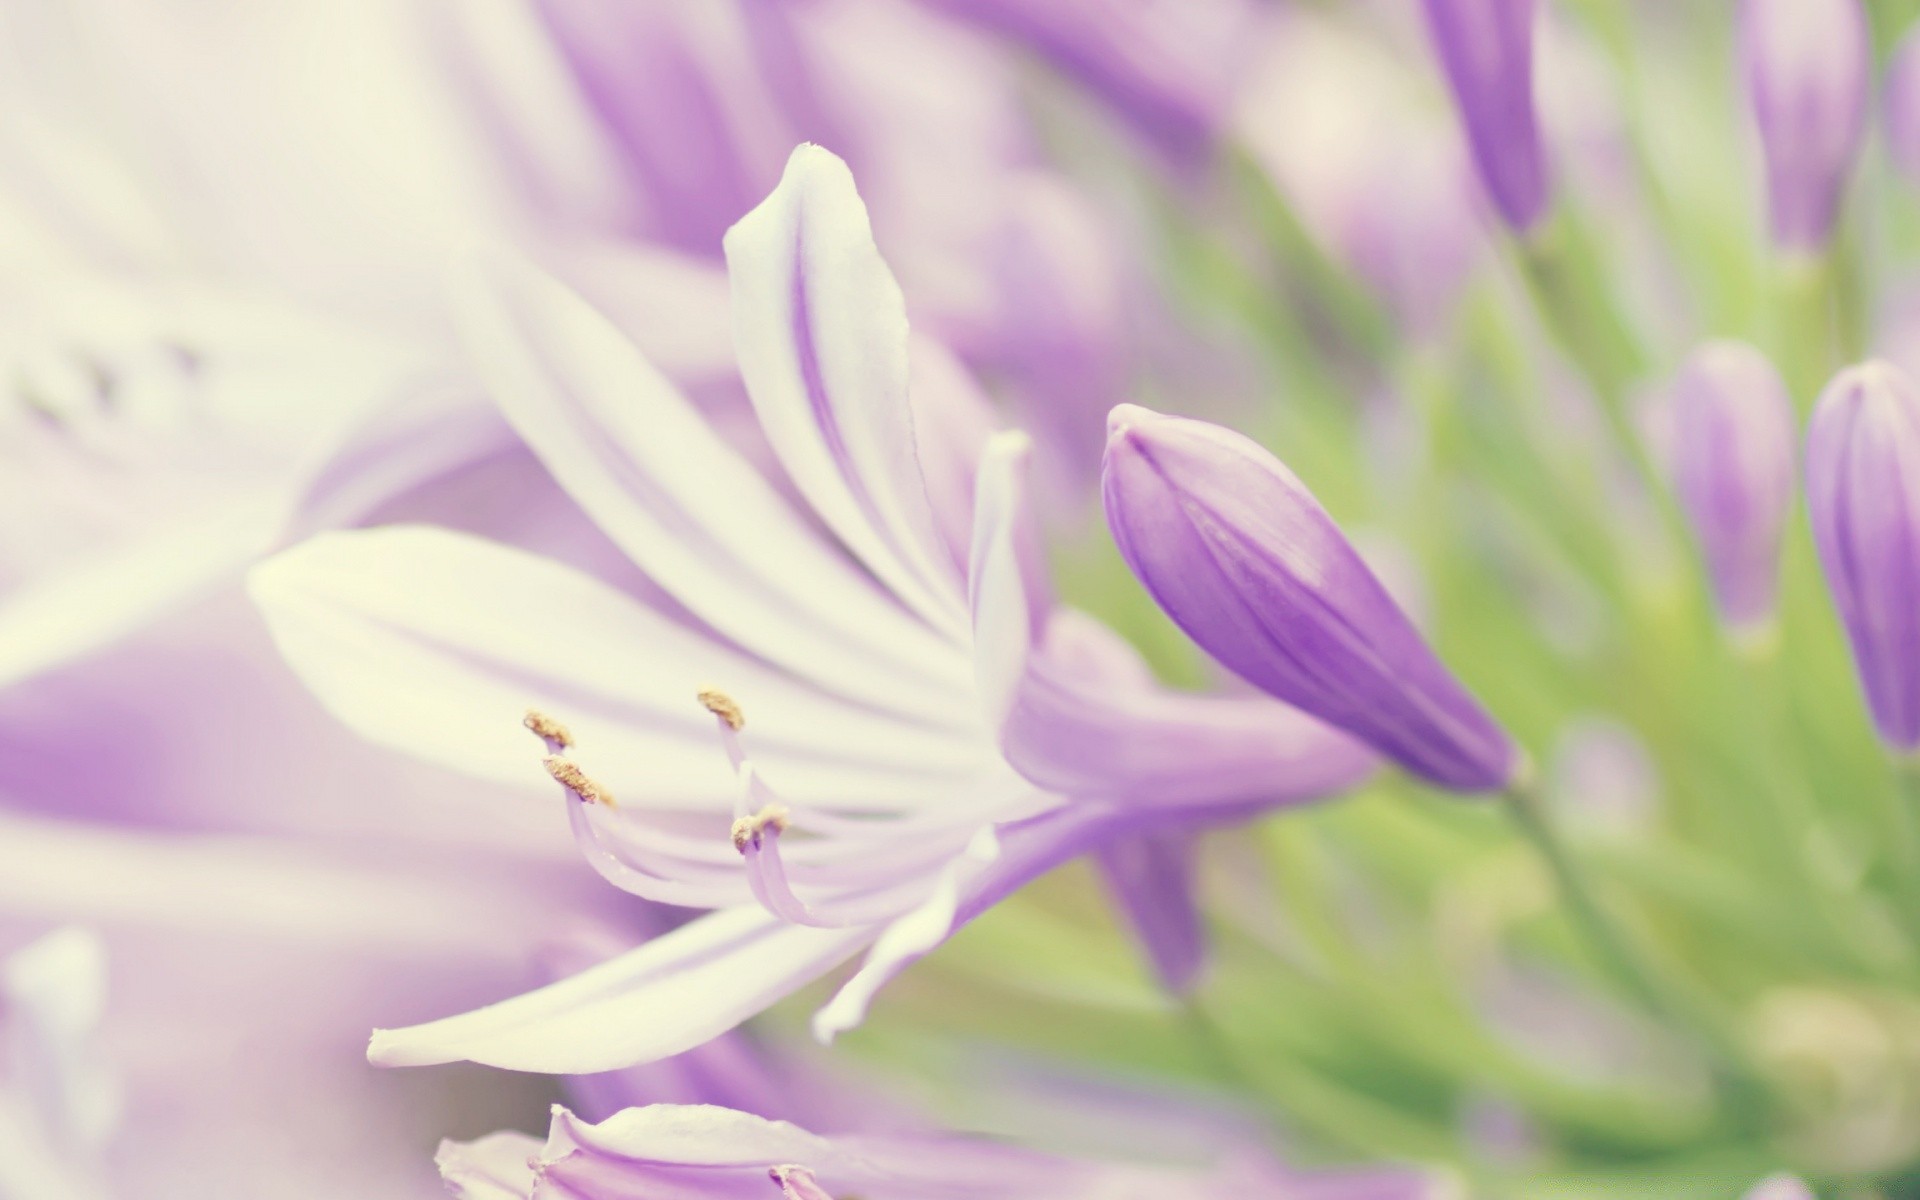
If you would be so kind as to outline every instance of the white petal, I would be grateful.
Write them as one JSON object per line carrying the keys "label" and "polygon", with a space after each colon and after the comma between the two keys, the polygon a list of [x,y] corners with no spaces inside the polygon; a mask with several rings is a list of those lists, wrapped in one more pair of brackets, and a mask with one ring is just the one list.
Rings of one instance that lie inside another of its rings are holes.
{"label": "white petal", "polygon": [[1012,707],[1032,649],[1035,606],[1021,563],[1020,525],[1024,512],[1024,473],[1031,446],[1025,435],[1011,432],[995,435],[982,455],[976,494],[976,511],[969,581],[974,630],[975,683],[988,727],[998,730]]}
{"label": "white petal", "polygon": [[574,729],[579,763],[624,804],[726,812],[733,804],[734,781],[709,715],[694,698],[704,687],[723,686],[747,712],[758,755],[786,793],[843,807],[898,808],[975,771],[986,746],[842,703],[659,614],[592,577],[534,555],[442,529],[390,527],[318,537],[255,568],[249,585],[284,655],[328,709],[372,740],[482,777],[547,787],[538,746],[519,724],[529,706],[550,713]]}
{"label": "white petal", "polygon": [[829,930],[785,925],[753,905],[713,912],[614,959],[565,980],[474,1012],[406,1029],[375,1031],[368,1058],[378,1065],[403,1066],[467,1060],[509,1069],[572,1074],[611,1070],[680,1053],[729,1030],[837,965],[874,937],[873,929]]}
{"label": "white petal", "polygon": [[769,441],[794,481],[825,522],[878,577],[915,608],[958,640],[965,629],[958,580],[934,521],[917,453],[908,389],[907,321],[902,296],[874,241],[866,211],[844,162],[816,145],[796,148],[776,191],[730,230],[724,242],[733,286],[734,321],[741,371]]}
{"label": "white petal", "polygon": [[828,691],[939,717],[948,714],[960,661],[951,646],[916,620],[801,518],[755,469],[726,444],[627,338],[575,294],[528,267],[501,267],[477,276],[458,293],[465,338],[502,410],[560,483],[652,579],[714,628],[757,655],[803,675]]}

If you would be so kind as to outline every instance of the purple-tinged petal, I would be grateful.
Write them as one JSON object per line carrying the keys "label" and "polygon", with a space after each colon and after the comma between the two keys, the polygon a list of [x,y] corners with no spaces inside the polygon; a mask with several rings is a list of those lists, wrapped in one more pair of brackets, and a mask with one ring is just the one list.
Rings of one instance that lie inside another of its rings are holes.
{"label": "purple-tinged petal", "polygon": [[1171,832],[1118,839],[1098,849],[1096,859],[1110,894],[1126,916],[1164,987],[1174,995],[1186,995],[1194,987],[1207,957],[1206,934],[1194,891],[1196,836],[1188,832]]}
{"label": "purple-tinged petal", "polygon": [[435,1159],[443,1184],[457,1200],[526,1200],[532,1194],[535,1183],[533,1163],[538,1158],[542,1144],[538,1139],[518,1132],[500,1132],[466,1143],[442,1141]]}
{"label": "purple-tinged petal", "polygon": [[759,472],[719,438],[700,415],[617,329],[567,289],[528,268],[511,268],[475,279],[461,292],[465,338],[501,408],[559,482],[648,575],[710,625],[752,653],[865,702],[938,715],[950,703],[959,655],[897,605],[811,527]]}
{"label": "purple-tinged petal", "polygon": [[926,337],[915,337],[910,346],[912,373],[911,401],[920,456],[935,524],[957,572],[968,570],[975,523],[975,491],[981,456],[997,428],[992,403],[970,371],[943,345]]}
{"label": "purple-tinged petal", "polygon": [[1743,1200],[1814,1200],[1814,1193],[1806,1183],[1796,1176],[1785,1173],[1779,1173],[1764,1179],[1745,1194]]}
{"label": "purple-tinged petal", "polygon": [[1451,791],[1497,791],[1510,783],[1522,760],[1513,741],[1438,659],[1318,502],[1292,473],[1249,439],[1205,422],[1162,416],[1124,405],[1113,414],[1103,487],[1110,525],[1123,556],[1164,610],[1200,645],[1249,682],[1359,738],[1417,775]]}
{"label": "purple-tinged petal", "polygon": [[367,1051],[371,1062],[388,1067],[468,1060],[508,1069],[574,1075],[613,1069],[682,1052],[728,1030],[831,969],[873,938],[873,929],[825,930],[783,924],[755,905],[715,911],[578,975],[473,1012],[403,1029],[376,1031]]}
{"label": "purple-tinged petal", "polygon": [[1174,6],[1150,0],[1062,0],[1041,4],[1012,0],[930,0],[934,7],[1030,47],[1068,77],[1109,105],[1126,123],[1181,167],[1203,162],[1214,145],[1260,13],[1242,0],[1187,0]]}
{"label": "purple-tinged petal", "polygon": [[481,777],[544,787],[545,780],[519,721],[528,707],[563,715],[579,736],[585,769],[620,798],[640,806],[722,813],[732,806],[735,782],[712,742],[711,720],[692,699],[698,690],[723,680],[754,713],[760,756],[796,800],[823,799],[845,808],[891,808],[929,788],[947,788],[977,771],[985,754],[973,741],[836,700],[674,621],[585,575],[537,556],[459,534],[423,528],[390,527],[318,537],[255,568],[249,584],[286,659],[332,713],[375,742]]}
{"label": "purple-tinged petal", "polygon": [[1867,701],[1882,739],[1900,751],[1920,749],[1920,394],[1909,375],[1889,363],[1875,361],[1840,372],[1822,393],[1809,427],[1805,469],[1808,513],[1827,582],[1850,642]]}
{"label": "purple-tinged petal", "polygon": [[1261,696],[1233,697],[1180,694],[1156,685],[1134,648],[1097,621],[1073,609],[1056,609],[1039,652],[1032,657],[1002,731],[1002,747],[1012,765],[1037,786],[1083,798],[1103,797],[1133,808],[1203,808],[1239,804],[1274,806],[1320,799],[1354,787],[1377,766],[1377,757],[1354,738],[1292,707]]}
{"label": "purple-tinged petal", "polygon": [[1684,363],[1672,394],[1673,417],[1672,470],[1676,493],[1698,539],[1716,600],[1726,624],[1740,635],[1768,626],[1774,614],[1782,533],[1795,495],[1795,415],[1785,382],[1764,355],[1744,343],[1719,340],[1700,347]]}
{"label": "purple-tinged petal", "polygon": [[1538,126],[1533,85],[1533,49],[1536,0],[1423,0],[1428,26],[1463,123],[1483,185],[1507,225],[1517,233],[1527,233],[1545,216],[1550,200],[1548,169]]}
{"label": "purple-tinged petal", "polygon": [[1882,95],[1882,124],[1889,157],[1910,183],[1920,183],[1920,24],[1915,24],[1904,34],[1887,62]]}
{"label": "purple-tinged petal", "polygon": [[845,163],[817,145],[796,148],[777,189],[728,233],[725,246],[733,290],[736,342],[741,370],[763,428],[787,472],[824,522],[877,577],[936,628],[960,638],[966,625],[958,580],[936,525],[918,455],[908,394],[908,332],[903,297],[875,243],[867,214]]}
{"label": "purple-tinged petal", "polygon": [[1740,45],[1746,83],[1764,155],[1771,230],[1775,244],[1785,251],[1818,252],[1826,246],[1839,215],[1842,195],[1864,136],[1871,78],[1870,30],[1859,0],[1743,0],[1739,11]]}

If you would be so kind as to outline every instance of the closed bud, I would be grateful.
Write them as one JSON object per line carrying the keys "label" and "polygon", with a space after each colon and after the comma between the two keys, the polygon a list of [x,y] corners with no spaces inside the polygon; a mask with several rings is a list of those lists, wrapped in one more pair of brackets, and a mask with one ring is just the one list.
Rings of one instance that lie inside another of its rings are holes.
{"label": "closed bud", "polygon": [[1545,155],[1539,132],[1532,79],[1535,0],[1423,0],[1428,26],[1464,126],[1482,182],[1505,222],[1516,232],[1527,232],[1545,215],[1550,199]]}
{"label": "closed bud", "polygon": [[1109,522],[1122,555],[1162,608],[1206,651],[1249,682],[1370,744],[1411,772],[1443,788],[1464,792],[1498,791],[1512,783],[1522,760],[1509,736],[1444,666],[1320,504],[1289,470],[1248,438],[1205,422],[1164,416],[1123,404],[1111,414],[1102,488]]}
{"label": "closed bud", "polygon": [[1752,635],[1771,625],[1776,601],[1781,539],[1795,491],[1795,416],[1790,396],[1778,372],[1760,352],[1742,342],[1718,341],[1701,346],[1687,359],[1672,390],[1672,472],[1677,496],[1694,530],[1722,619],[1738,635]]}
{"label": "closed bud", "polygon": [[1821,395],[1810,425],[1806,455],[1807,507],[1823,570],[1850,643],[1869,707],[1883,740],[1900,751],[1920,749],[1920,397],[1907,373],[1884,361],[1874,361],[1840,372]]}
{"label": "closed bud", "polygon": [[1827,244],[1837,219],[1841,197],[1864,132],[1871,63],[1868,26],[1858,0],[1744,0],[1740,10],[1740,41],[1746,84],[1757,123],[1764,160],[1771,229],[1776,246],[1788,251],[1817,252]]}

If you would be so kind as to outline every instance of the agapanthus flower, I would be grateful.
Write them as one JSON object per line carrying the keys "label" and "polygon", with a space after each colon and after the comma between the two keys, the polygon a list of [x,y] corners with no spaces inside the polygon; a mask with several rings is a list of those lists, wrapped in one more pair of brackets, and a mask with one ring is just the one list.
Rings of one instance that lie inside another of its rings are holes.
{"label": "agapanthus flower", "polygon": [[1785,383],[1765,356],[1745,343],[1717,341],[1698,348],[1684,363],[1671,393],[1673,427],[1670,453],[1675,492],[1693,527],[1722,618],[1737,635],[1751,635],[1771,622],[1775,606],[1782,534],[1796,492],[1795,415]]}
{"label": "agapanthus flower", "polygon": [[473,347],[507,415],[559,481],[672,600],[655,608],[547,560],[438,530],[399,528],[324,536],[261,567],[252,585],[285,654],[326,705],[369,737],[469,772],[522,782],[540,773],[519,721],[529,706],[587,859],[615,884],[650,899],[715,911],[577,977],[476,1013],[375,1036],[372,1058],[395,1065],[462,1059],[562,1073],[605,1069],[682,1050],[726,1029],[866,948],[866,964],[814,1020],[822,1037],[858,1023],[878,986],[1026,879],[1111,838],[1323,795],[1355,782],[1370,761],[1350,740],[1279,704],[1169,694],[1147,684],[1134,652],[1094,621],[1051,605],[1026,532],[1019,434],[988,437],[968,393],[909,386],[905,312],[844,163],[811,145],[797,150],[779,189],[728,235],[739,364],[764,434],[801,503],[744,462],[606,320],[548,280],[510,272],[468,297]]}
{"label": "agapanthus flower", "polygon": [[1217,1167],[1142,1165],[1047,1155],[1003,1144],[948,1135],[877,1135],[821,1137],[797,1126],[716,1107],[658,1105],[627,1110],[597,1125],[557,1107],[545,1144],[523,1134],[500,1133],[473,1143],[443,1145],[438,1162],[451,1191],[462,1200],[617,1200],[658,1195],[697,1195],[719,1200],[922,1200],[1204,1200],[1227,1196],[1255,1200],[1434,1200],[1445,1194],[1438,1181],[1419,1172],[1393,1169],[1313,1172],[1290,1171],[1254,1153]]}
{"label": "agapanthus flower", "polygon": [[1423,0],[1428,26],[1457,106],[1485,189],[1504,222],[1520,234],[1535,228],[1545,215],[1551,201],[1547,159],[1540,135],[1533,86],[1535,0]]}
{"label": "agapanthus flower", "polygon": [[1203,648],[1245,680],[1353,734],[1415,774],[1448,789],[1467,792],[1498,791],[1512,783],[1523,761],[1512,739],[1445,667],[1322,506],[1290,470],[1248,438],[1207,422],[1160,415],[1130,404],[1112,413],[1103,487],[1110,526],[1125,559],[1163,609]]}
{"label": "agapanthus flower", "polygon": [[1816,252],[1824,248],[1838,219],[1842,195],[1864,136],[1871,77],[1872,52],[1866,16],[1857,0],[1744,0],[1739,11],[1740,44],[1746,83],[1764,157],[1770,226],[1774,242],[1785,251]]}
{"label": "agapanthus flower", "polygon": [[1809,427],[1805,468],[1808,511],[1826,579],[1853,651],[1856,666],[1876,727],[1887,744],[1905,752],[1920,747],[1920,532],[1920,393],[1906,373],[1886,362],[1874,361],[1840,372],[1822,393]]}

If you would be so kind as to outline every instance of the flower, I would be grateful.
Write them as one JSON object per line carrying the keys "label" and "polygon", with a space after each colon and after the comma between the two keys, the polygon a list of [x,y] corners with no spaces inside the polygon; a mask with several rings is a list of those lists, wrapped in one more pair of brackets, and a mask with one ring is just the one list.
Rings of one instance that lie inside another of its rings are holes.
{"label": "flower", "polygon": [[1907,373],[1883,361],[1873,361],[1839,372],[1822,393],[1809,426],[1805,468],[1808,513],[1827,582],[1852,647],[1856,668],[1877,728],[1886,744],[1904,752],[1920,748],[1920,581],[1920,396]]}
{"label": "flower", "polygon": [[1504,221],[1515,233],[1527,233],[1545,216],[1551,199],[1547,167],[1537,120],[1532,78],[1535,0],[1423,0],[1427,24],[1465,128],[1482,183]]}
{"label": "flower", "polygon": [[438,1161],[449,1189],[462,1200],[611,1200],[615,1197],[693,1193],[719,1200],[913,1200],[936,1195],[954,1200],[1205,1200],[1226,1195],[1253,1200],[1433,1200],[1441,1194],[1437,1181],[1418,1172],[1388,1168],[1295,1173],[1253,1153],[1214,1168],[1132,1164],[1053,1156],[992,1142],[941,1134],[820,1137],[797,1126],[711,1106],[654,1105],[626,1110],[596,1125],[556,1107],[545,1145],[526,1135],[502,1132],[472,1143],[443,1143]]}
{"label": "flower", "polygon": [[[550,280],[522,271],[500,275],[468,296],[468,334],[507,416],[566,489],[667,596],[651,605],[548,560],[443,531],[405,527],[323,536],[256,569],[251,587],[288,659],[326,706],[370,738],[472,773],[519,783],[560,778],[573,827],[591,864],[616,885],[653,900],[714,911],[582,975],[475,1013],[376,1035],[369,1054],[387,1065],[460,1059],[551,1072],[599,1071],[677,1052],[722,1032],[865,948],[867,961],[814,1021],[822,1038],[856,1024],[884,981],[1028,878],[1107,841],[1325,795],[1355,783],[1371,759],[1348,739],[1266,699],[1176,696],[1149,685],[1133,651],[1092,620],[1050,604],[1026,531],[1021,436],[921,438],[919,430],[980,430],[973,392],[916,386],[965,375],[916,369],[937,349],[910,341],[900,294],[877,251],[849,171],[828,151],[801,146],[776,191],[728,235],[739,362],[760,426],[800,502],[745,463],[606,320]],[[511,733],[527,706],[565,718],[567,738],[548,738],[548,777]]]}
{"label": "flower", "polygon": [[1819,252],[1832,236],[1844,187],[1864,135],[1871,71],[1870,31],[1858,0],[1743,0],[1739,12],[1740,46],[1746,81],[1764,155],[1771,230],[1775,244],[1786,251]]}
{"label": "flower", "polygon": [[1124,404],[1111,415],[1103,487],[1109,522],[1124,557],[1158,603],[1193,640],[1242,678],[1352,734],[1422,778],[1457,792],[1495,791],[1510,785],[1522,764],[1513,741],[1447,670],[1316,499],[1288,469],[1247,438],[1206,422],[1165,416]]}
{"label": "flower", "polygon": [[1683,365],[1672,392],[1672,473],[1675,491],[1698,539],[1722,618],[1737,635],[1749,635],[1769,625],[1774,614],[1782,534],[1795,494],[1795,437],[1793,405],[1780,374],[1762,354],[1745,343],[1717,340],[1695,350]]}

